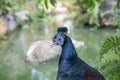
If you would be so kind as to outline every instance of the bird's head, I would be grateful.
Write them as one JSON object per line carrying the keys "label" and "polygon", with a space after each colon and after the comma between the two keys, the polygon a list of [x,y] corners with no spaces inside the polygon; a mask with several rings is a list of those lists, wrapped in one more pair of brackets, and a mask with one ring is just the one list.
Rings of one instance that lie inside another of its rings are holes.
{"label": "bird's head", "polygon": [[66,39],[65,38],[65,34],[61,33],[56,34],[53,38],[53,43],[60,46],[63,46]]}
{"label": "bird's head", "polygon": [[68,29],[65,27],[61,27],[57,29],[58,34],[57,32],[56,36],[55,34],[52,40],[54,44],[61,46],[63,46],[66,40],[66,36]]}

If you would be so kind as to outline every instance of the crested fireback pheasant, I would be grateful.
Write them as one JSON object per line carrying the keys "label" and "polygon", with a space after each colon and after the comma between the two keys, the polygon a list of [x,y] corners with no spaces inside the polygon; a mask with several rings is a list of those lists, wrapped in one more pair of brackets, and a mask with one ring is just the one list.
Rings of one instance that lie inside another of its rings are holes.
{"label": "crested fireback pheasant", "polygon": [[57,31],[58,33],[53,37],[53,41],[54,45],[58,45],[62,47],[62,50],[61,55],[59,61],[58,68],[58,72],[56,80],[105,80],[104,78],[97,70],[90,66],[78,57],[77,53],[75,49],[71,39],[70,37],[66,35],[67,31],[68,31],[66,27],[60,27],[60,29],[59,27]]}

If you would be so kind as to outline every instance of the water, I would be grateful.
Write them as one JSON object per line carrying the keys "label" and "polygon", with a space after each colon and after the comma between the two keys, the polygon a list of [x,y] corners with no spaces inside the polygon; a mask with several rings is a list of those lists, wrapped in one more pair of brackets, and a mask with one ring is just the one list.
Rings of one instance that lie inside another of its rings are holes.
{"label": "water", "polygon": [[[30,28],[24,28],[20,31],[18,31],[13,34],[9,37],[10,38],[3,41],[0,41],[0,80],[55,80],[57,71],[57,65],[58,61],[51,61],[47,63],[38,65],[39,66],[34,66],[26,63],[25,60],[25,54],[26,54],[28,49],[33,42],[39,40],[50,40],[52,37],[53,33],[55,33],[54,31],[50,31],[53,32],[49,34],[45,34],[44,29],[45,28],[43,28],[38,31],[35,31],[38,29]],[[112,35],[116,34],[120,31],[106,29],[102,30],[102,29],[100,30],[92,28],[76,28],[78,27],[74,28],[74,31],[72,31],[72,34],[69,34],[73,39],[83,41],[85,42],[85,46],[76,49],[80,57],[84,60],[89,64],[92,66],[93,66],[99,70],[99,53],[101,46],[102,43],[104,39]],[[45,30],[47,28],[48,30],[51,28],[48,28],[46,26]],[[52,30],[54,27],[50,29]]]}

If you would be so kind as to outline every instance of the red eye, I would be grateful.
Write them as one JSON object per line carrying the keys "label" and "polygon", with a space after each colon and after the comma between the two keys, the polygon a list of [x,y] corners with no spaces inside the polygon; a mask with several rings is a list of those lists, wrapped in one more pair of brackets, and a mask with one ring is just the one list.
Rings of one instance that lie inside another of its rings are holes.
{"label": "red eye", "polygon": [[61,41],[62,39],[63,38],[58,38],[58,41]]}

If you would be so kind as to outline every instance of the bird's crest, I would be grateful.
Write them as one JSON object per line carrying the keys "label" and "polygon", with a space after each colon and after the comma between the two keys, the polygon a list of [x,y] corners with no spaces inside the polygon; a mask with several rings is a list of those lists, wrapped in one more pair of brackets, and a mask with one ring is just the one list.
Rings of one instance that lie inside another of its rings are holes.
{"label": "bird's crest", "polygon": [[68,30],[67,27],[59,27],[57,30],[58,33],[62,33],[67,34]]}

